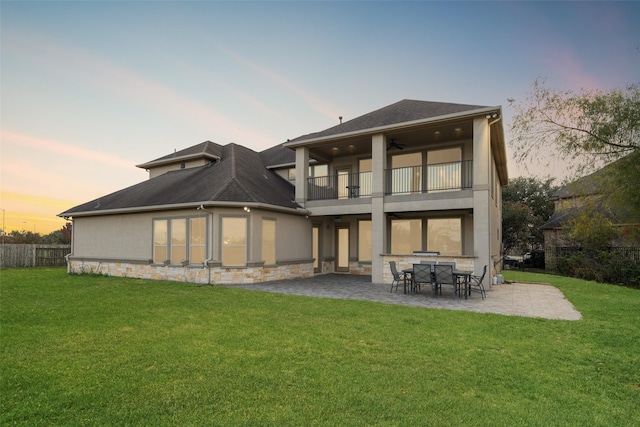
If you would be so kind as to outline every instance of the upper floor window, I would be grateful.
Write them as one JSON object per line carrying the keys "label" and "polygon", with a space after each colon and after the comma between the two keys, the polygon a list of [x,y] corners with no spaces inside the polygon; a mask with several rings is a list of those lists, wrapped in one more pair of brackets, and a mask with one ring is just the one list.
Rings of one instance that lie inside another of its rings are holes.
{"label": "upper floor window", "polygon": [[328,176],[328,165],[326,164],[322,164],[318,165],[314,165],[309,167],[309,177],[324,177]]}
{"label": "upper floor window", "polygon": [[462,188],[461,162],[462,152],[460,147],[428,151],[427,156],[427,190],[431,192],[438,191],[450,191]]}
{"label": "upper floor window", "polygon": [[422,170],[421,166],[423,162],[421,152],[401,154],[392,156],[391,161],[391,165],[393,170],[392,181],[392,194],[420,192],[422,189]]}

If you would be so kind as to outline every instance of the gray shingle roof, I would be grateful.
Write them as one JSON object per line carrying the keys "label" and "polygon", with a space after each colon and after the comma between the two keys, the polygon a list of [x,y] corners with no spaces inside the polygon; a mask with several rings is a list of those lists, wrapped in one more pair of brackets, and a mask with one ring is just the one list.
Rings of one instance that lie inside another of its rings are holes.
{"label": "gray shingle roof", "polygon": [[69,216],[123,210],[145,210],[159,206],[199,204],[205,202],[254,203],[294,209],[300,206],[295,203],[295,190],[293,185],[265,167],[258,153],[245,147],[233,143],[220,147],[221,161],[204,166],[172,171],[124,189],[80,205],[63,212],[58,216]]}
{"label": "gray shingle roof", "polygon": [[163,164],[175,162],[181,160],[200,158],[216,159],[221,157],[223,148],[222,146],[210,141],[206,141],[201,143],[159,158],[136,166],[138,167],[147,168]]}
{"label": "gray shingle roof", "polygon": [[358,117],[322,131],[301,136],[290,141],[295,142],[359,131],[386,126],[414,121],[423,119],[432,118],[481,109],[490,107],[485,106],[461,104],[414,100],[406,99]]}
{"label": "gray shingle roof", "polygon": [[286,147],[282,144],[279,144],[275,146],[260,152],[260,156],[263,162],[267,166],[271,166],[295,164],[295,151],[290,148]]}

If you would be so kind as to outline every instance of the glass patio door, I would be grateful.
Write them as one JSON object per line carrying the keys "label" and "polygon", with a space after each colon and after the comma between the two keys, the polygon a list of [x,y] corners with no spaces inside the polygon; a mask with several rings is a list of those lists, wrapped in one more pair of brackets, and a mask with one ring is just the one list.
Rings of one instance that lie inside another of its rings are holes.
{"label": "glass patio door", "polygon": [[320,233],[320,226],[315,224],[312,228],[312,256],[314,260],[314,273],[321,273],[320,252],[321,254],[320,247],[320,241],[319,237]]}
{"label": "glass patio door", "polygon": [[349,225],[342,225],[337,227],[336,232],[336,271],[343,272],[349,272]]}

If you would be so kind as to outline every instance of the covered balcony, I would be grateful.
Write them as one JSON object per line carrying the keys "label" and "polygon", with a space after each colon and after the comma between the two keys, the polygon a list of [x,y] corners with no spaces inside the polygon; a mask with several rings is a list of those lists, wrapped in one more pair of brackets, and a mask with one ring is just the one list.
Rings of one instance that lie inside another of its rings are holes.
{"label": "covered balcony", "polygon": [[[385,169],[384,180],[385,195],[392,195],[449,192],[472,188],[473,184],[473,160],[468,160],[460,161]],[[311,201],[316,200],[326,200],[364,198],[371,197],[372,193],[372,172],[361,172],[357,173],[345,173],[307,178],[307,199]]]}

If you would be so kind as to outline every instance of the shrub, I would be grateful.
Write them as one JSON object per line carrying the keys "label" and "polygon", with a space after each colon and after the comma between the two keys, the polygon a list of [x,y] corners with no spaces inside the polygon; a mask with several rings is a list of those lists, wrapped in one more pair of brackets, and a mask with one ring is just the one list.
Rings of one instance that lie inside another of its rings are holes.
{"label": "shrub", "polygon": [[640,263],[634,261],[628,258],[621,249],[612,248],[592,249],[586,248],[575,252],[571,255],[559,256],[557,260],[557,267],[560,273],[568,276],[605,283],[621,284],[629,287],[640,288]]}

